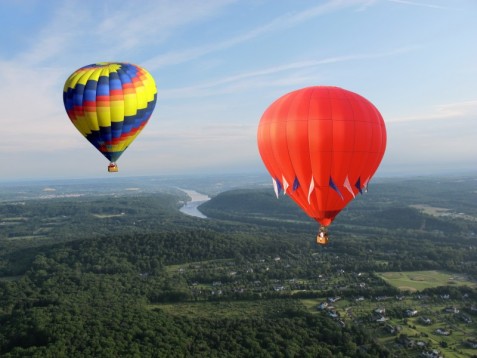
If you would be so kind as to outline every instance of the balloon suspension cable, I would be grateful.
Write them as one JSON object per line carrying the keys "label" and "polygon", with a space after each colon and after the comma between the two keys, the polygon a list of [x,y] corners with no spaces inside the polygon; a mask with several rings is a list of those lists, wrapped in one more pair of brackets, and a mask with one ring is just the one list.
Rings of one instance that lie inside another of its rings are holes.
{"label": "balloon suspension cable", "polygon": [[319,231],[316,240],[317,244],[321,245],[325,245],[328,244],[329,239],[327,230],[325,226],[321,225],[320,226]]}
{"label": "balloon suspension cable", "polygon": [[108,166],[108,172],[118,172],[118,167],[116,163],[114,162],[110,162],[110,164]]}

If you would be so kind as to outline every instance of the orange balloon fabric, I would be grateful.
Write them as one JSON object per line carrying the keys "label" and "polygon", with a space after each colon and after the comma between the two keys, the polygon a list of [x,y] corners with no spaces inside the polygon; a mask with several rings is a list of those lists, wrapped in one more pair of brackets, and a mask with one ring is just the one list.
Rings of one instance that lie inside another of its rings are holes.
{"label": "orange balloon fabric", "polygon": [[288,195],[311,217],[324,226],[330,225],[338,213],[365,188],[377,169],[383,157],[386,146],[386,132],[384,120],[374,105],[362,96],[339,87],[315,86],[291,92],[279,98],[264,112],[259,123],[257,136],[259,152],[266,167],[273,178],[277,194],[281,191]]}

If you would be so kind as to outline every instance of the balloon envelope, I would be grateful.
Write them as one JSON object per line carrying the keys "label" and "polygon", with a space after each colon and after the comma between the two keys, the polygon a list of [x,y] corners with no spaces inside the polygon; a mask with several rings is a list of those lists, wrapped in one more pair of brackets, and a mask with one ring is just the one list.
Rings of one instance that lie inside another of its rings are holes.
{"label": "balloon envelope", "polygon": [[112,162],[116,161],[146,125],[155,107],[157,96],[157,91],[154,79],[146,70],[136,65],[127,63],[113,63],[105,62],[88,65],[79,69],[69,76],[64,85],[63,98],[65,109],[71,121],[81,134],[92,144],[108,159]]}
{"label": "balloon envelope", "polygon": [[337,87],[315,86],[291,92],[278,99],[266,109],[260,120],[257,136],[259,152],[266,167],[273,179],[277,193],[281,191],[288,195],[311,217],[324,226],[329,226],[338,213],[365,188],[381,162],[386,146],[386,130],[382,116],[373,104],[358,94]]}

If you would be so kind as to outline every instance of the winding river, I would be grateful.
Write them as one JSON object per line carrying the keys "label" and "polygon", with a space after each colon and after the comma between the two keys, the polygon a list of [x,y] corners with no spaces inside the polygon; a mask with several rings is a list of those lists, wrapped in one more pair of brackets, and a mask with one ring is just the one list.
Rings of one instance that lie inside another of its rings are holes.
{"label": "winding river", "polygon": [[192,199],[185,203],[180,209],[181,212],[187,215],[205,219],[207,218],[204,214],[199,211],[198,206],[207,201],[210,200],[210,197],[204,194],[199,193],[193,190],[179,188],[179,190],[183,191]]}

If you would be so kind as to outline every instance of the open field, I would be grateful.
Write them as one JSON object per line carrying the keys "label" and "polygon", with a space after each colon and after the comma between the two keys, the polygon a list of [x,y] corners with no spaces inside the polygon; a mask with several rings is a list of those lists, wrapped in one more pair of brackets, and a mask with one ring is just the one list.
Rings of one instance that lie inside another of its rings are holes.
{"label": "open field", "polygon": [[183,272],[184,270],[191,271],[195,270],[202,267],[208,266],[213,266],[214,264],[219,265],[225,264],[225,263],[235,261],[232,259],[217,259],[213,260],[208,260],[192,262],[181,264],[168,265],[164,268],[166,268],[166,272],[171,273]]}
{"label": "open field", "polygon": [[450,209],[446,208],[438,207],[422,204],[417,204],[413,205],[409,206],[421,211],[425,214],[436,217],[440,217],[445,216],[452,218],[458,218],[466,220],[475,221],[477,220],[475,216],[462,213],[458,213],[454,212]]}
{"label": "open field", "polygon": [[[183,303],[161,304],[154,304],[148,305],[148,309],[159,309],[170,315],[191,318],[218,319],[228,318],[229,319],[247,319],[251,317],[265,317],[271,314],[275,315],[284,309],[289,309],[289,306],[283,304],[283,300],[275,300],[248,301],[221,301],[211,302],[203,301]],[[300,303],[294,301],[297,307],[302,307]]]}
{"label": "open field", "polygon": [[428,215],[435,216],[437,216],[448,215],[451,210],[452,209],[437,207],[421,204],[414,204],[416,205],[411,205],[409,206],[419,210]]}
{"label": "open field", "polygon": [[377,275],[393,286],[401,290],[414,292],[423,290],[423,289],[449,285],[468,286],[473,288],[477,287],[477,283],[469,280],[464,275],[458,275],[437,271],[411,271],[407,272],[384,272]]}
{"label": "open field", "polygon": [[124,216],[125,214],[126,213],[121,213],[119,214],[92,214],[94,217],[102,219],[107,218],[111,218]]}

